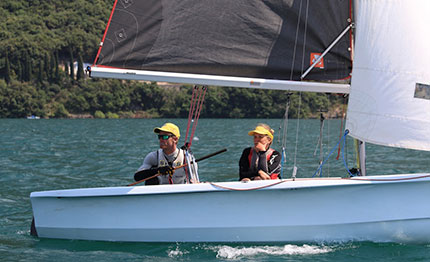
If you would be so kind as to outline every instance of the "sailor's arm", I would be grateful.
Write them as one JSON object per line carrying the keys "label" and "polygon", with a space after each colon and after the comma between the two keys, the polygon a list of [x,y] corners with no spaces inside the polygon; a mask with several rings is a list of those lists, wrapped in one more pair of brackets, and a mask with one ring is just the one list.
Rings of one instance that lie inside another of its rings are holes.
{"label": "sailor's arm", "polygon": [[244,150],[241,156],[239,163],[239,180],[242,180],[246,178],[251,179],[259,175],[258,172],[254,171],[251,171],[249,167],[249,159],[248,161],[249,149],[251,148],[248,148]]}

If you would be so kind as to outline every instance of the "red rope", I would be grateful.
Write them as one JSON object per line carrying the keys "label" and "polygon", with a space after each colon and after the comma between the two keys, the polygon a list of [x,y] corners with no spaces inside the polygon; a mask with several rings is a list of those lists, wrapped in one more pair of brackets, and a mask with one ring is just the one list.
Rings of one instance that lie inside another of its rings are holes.
{"label": "red rope", "polygon": [[195,116],[192,130],[191,137],[190,135],[189,147],[191,147],[193,137],[194,137],[195,130],[196,130],[199,118],[203,104],[203,103],[207,88],[205,87],[203,87],[200,93],[199,99],[198,101],[198,105],[196,109],[197,112]]}
{"label": "red rope", "polygon": [[198,90],[197,86],[194,86],[191,99],[189,112],[188,119],[187,128],[185,138],[185,146],[187,146],[187,140],[190,127],[195,105],[195,97],[197,97],[196,92],[197,88]]}
{"label": "red rope", "polygon": [[94,66],[96,63],[100,54],[101,50],[103,46],[104,41],[107,34],[107,32],[111,22],[115,9],[116,5],[118,0],[115,0],[110,16],[103,36],[96,56],[92,66]]}
{"label": "red rope", "polygon": [[[195,131],[197,127],[198,121],[201,111],[203,104],[203,103],[207,88],[206,87],[202,87],[202,89],[197,88],[199,87],[194,87],[190,105],[190,109],[189,114],[187,128],[185,139],[185,145],[187,148],[191,147],[193,136],[194,138]],[[190,126],[191,128],[191,134],[190,134],[188,142],[187,143],[188,135],[190,130]],[[193,123],[191,127],[191,122]]]}

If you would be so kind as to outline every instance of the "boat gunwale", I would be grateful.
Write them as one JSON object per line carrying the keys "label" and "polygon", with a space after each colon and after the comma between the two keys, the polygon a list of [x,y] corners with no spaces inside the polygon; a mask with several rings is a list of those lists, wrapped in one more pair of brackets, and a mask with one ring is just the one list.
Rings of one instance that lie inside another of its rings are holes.
{"label": "boat gunwale", "polygon": [[[188,184],[149,186],[117,187],[106,187],[88,188],[68,189],[32,192],[29,199],[40,198],[76,198],[99,197],[135,196],[144,195],[188,194],[197,193],[225,192],[242,191],[269,190],[297,190],[313,188],[366,185],[398,183],[430,182],[430,173],[420,173],[418,174],[409,174],[391,175],[341,178],[342,177],[314,178],[302,178],[277,180],[275,183],[273,180],[265,180],[245,182],[236,181],[222,182],[205,182],[197,184]],[[319,181],[328,181],[325,183],[316,184]]]}

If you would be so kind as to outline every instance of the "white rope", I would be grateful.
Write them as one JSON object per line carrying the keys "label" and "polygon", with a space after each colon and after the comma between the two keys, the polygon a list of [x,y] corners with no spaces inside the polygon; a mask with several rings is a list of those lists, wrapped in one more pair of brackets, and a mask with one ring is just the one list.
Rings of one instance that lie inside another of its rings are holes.
{"label": "white rope", "polygon": [[307,0],[306,7],[305,24],[304,34],[304,38],[302,54],[302,63],[301,76],[303,73],[304,68],[305,50],[306,44],[307,26],[308,18],[309,4],[309,0]]}
{"label": "white rope", "polygon": [[298,111],[297,118],[296,135],[295,151],[294,158],[294,168],[298,168],[296,167],[297,159],[297,155],[298,143],[299,125],[301,109],[301,92],[299,92],[299,96]]}
{"label": "white rope", "polygon": [[284,171],[283,173],[285,162],[286,164],[286,146],[287,142],[288,122],[288,116],[290,104],[290,99],[291,93],[288,93],[287,98],[286,107],[283,120],[280,125],[279,127],[279,131],[280,135],[282,132],[282,143],[281,140],[281,134],[279,137],[278,141],[281,145],[282,150],[281,155],[282,153],[281,162],[281,176],[283,179]]}
{"label": "white rope", "polygon": [[296,51],[298,37],[300,22],[302,7],[302,1],[300,1],[299,13],[297,22],[296,31],[295,42],[293,52],[293,56],[291,68],[290,75],[290,80],[292,80],[293,76],[294,67]]}
{"label": "white rope", "polygon": [[282,145],[281,143],[282,148],[286,148],[287,141],[287,137],[288,119],[288,115],[290,103],[290,99],[289,96],[291,95],[288,95],[288,99],[287,101],[286,108],[284,116],[283,130],[282,137]]}
{"label": "white rope", "polygon": [[[300,123],[301,103],[301,98],[302,94],[303,93],[299,92],[299,102],[297,119],[296,136],[296,141],[294,159],[293,175],[292,173],[293,180],[296,176],[297,170],[297,158],[298,140],[298,136]],[[309,0],[307,0],[306,5],[305,25],[304,36],[304,41],[302,53],[302,57],[301,74],[303,74],[304,66],[305,50],[306,42],[307,24],[308,18],[309,4]],[[300,5],[299,19],[300,19],[301,11],[302,6]]]}

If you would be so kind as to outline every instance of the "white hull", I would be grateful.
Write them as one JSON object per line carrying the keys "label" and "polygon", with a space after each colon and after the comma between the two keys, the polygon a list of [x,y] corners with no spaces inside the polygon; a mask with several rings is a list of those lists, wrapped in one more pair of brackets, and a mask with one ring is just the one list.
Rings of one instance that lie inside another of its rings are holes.
{"label": "white hull", "polygon": [[[172,242],[295,242],[367,240],[374,241],[415,242],[430,242],[430,174],[362,177],[353,179],[323,178],[275,181],[231,182],[176,185],[97,188],[36,192],[30,194],[38,237],[52,238],[116,241]],[[226,187],[239,190],[224,189],[217,186]],[[263,187],[256,190],[243,190]]]}

